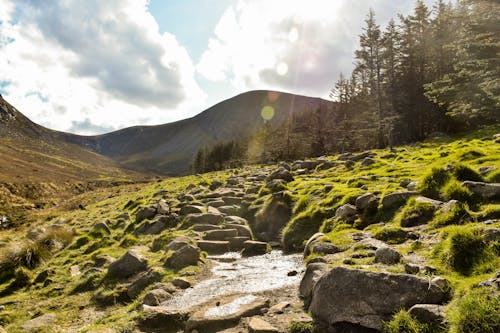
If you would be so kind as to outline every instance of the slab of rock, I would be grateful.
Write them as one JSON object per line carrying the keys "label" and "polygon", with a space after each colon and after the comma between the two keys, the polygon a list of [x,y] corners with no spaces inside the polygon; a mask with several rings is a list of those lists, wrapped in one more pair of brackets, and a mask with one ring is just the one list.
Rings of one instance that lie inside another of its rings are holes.
{"label": "slab of rock", "polygon": [[188,266],[193,266],[197,265],[200,258],[200,250],[199,248],[189,244],[187,244],[174,252],[171,256],[166,259],[165,266],[171,268],[178,270],[184,268]]}
{"label": "slab of rock", "polygon": [[159,220],[155,221],[145,221],[137,227],[138,228],[134,231],[134,235],[152,235],[159,234],[164,230],[167,228],[167,224],[162,220]]}
{"label": "slab of rock", "polygon": [[228,241],[229,241],[230,250],[235,251],[239,251],[243,249],[244,247],[244,243],[249,240],[252,240],[248,237],[242,236],[237,236],[239,237],[234,237],[229,239]]}
{"label": "slab of rock", "polygon": [[375,262],[384,264],[389,265],[393,265],[399,263],[402,257],[402,255],[396,250],[389,247],[384,247],[377,249],[375,252]]}
{"label": "slab of rock", "polygon": [[201,332],[217,332],[226,328],[234,326],[238,324],[241,318],[249,317],[261,314],[261,310],[269,307],[269,300],[264,298],[251,295],[247,295],[243,296],[233,297],[220,301],[218,307],[214,304],[203,307],[202,309],[194,313],[188,320],[186,324],[186,331],[190,332],[195,329]]}
{"label": "slab of rock", "polygon": [[388,209],[404,205],[409,198],[413,196],[419,195],[419,193],[415,191],[407,191],[405,192],[396,192],[385,195],[382,200],[382,206],[384,209]]}
{"label": "slab of rock", "polygon": [[24,331],[29,332],[37,332],[43,329],[45,329],[53,325],[57,319],[57,316],[54,314],[45,314],[30,320],[24,323],[21,327]]}
{"label": "slab of rock", "polygon": [[325,237],[325,234],[323,233],[318,232],[311,236],[306,243],[303,254],[304,258],[305,258],[311,254],[312,252],[312,245],[318,242],[324,237]]}
{"label": "slab of rock", "polygon": [[376,210],[378,206],[379,198],[372,193],[366,193],[356,198],[355,205],[357,209],[357,210],[362,211],[366,211],[364,210],[371,211]]}
{"label": "slab of rock", "polygon": [[197,214],[201,214],[205,212],[206,212],[206,208],[204,206],[192,205],[186,205],[181,208],[179,213],[180,215]]}
{"label": "slab of rock", "polygon": [[153,289],[146,294],[143,299],[143,304],[150,306],[157,306],[161,304],[163,302],[171,298],[172,296],[171,294],[166,291],[162,289]]}
{"label": "slab of rock", "polygon": [[237,237],[239,232],[235,229],[218,229],[220,230],[216,230],[206,231],[203,237],[204,240],[209,240],[224,241],[229,239],[233,237]]}
{"label": "slab of rock", "polygon": [[244,242],[244,249],[242,254],[245,256],[262,255],[267,253],[268,251],[268,243],[264,242],[254,241],[249,240]]}
{"label": "slab of rock", "polygon": [[228,215],[238,215],[241,211],[241,206],[237,205],[228,205],[226,206],[222,206],[218,208],[221,213]]}
{"label": "slab of rock", "polygon": [[408,311],[410,315],[419,321],[419,322],[436,326],[439,326],[443,324],[445,320],[445,307],[441,305],[431,304],[417,304],[412,306]]}
{"label": "slab of rock", "polygon": [[339,217],[343,219],[348,220],[352,218],[357,214],[357,210],[355,206],[354,205],[346,204],[337,209],[335,215],[335,217]]}
{"label": "slab of rock", "polygon": [[285,309],[290,307],[291,305],[290,303],[285,301],[286,302],[281,302],[277,304],[276,304],[269,309],[269,312],[273,313],[280,314],[284,313]]}
{"label": "slab of rock", "polygon": [[221,214],[217,214],[207,213],[205,214],[188,214],[185,219],[184,221],[186,225],[187,226],[191,226],[197,224],[209,224],[216,225],[221,224],[224,222],[224,218]]}
{"label": "slab of rock", "polygon": [[144,330],[149,331],[163,330],[166,328],[172,329],[175,333],[175,330],[184,330],[186,320],[189,318],[190,314],[187,310],[179,309],[172,309],[161,306],[153,306],[143,305],[142,314],[139,318],[139,327]]}
{"label": "slab of rock", "polygon": [[182,236],[181,236],[174,238],[167,246],[167,250],[171,250],[174,251],[178,250],[183,247],[187,245],[192,245],[192,240],[188,237]]}
{"label": "slab of rock", "polygon": [[227,223],[226,224],[226,228],[231,229],[236,229],[238,234],[236,235],[239,236],[247,237],[251,239],[252,239],[253,235],[251,230],[248,226],[239,224]]}
{"label": "slab of rock", "polygon": [[321,254],[332,254],[336,253],[341,252],[341,249],[329,242],[315,242],[311,247],[311,251],[312,253]]}
{"label": "slab of rock", "polygon": [[127,288],[127,293],[128,297],[132,300],[136,298],[140,294],[150,285],[157,282],[161,281],[163,275],[159,271],[152,269],[138,275]]}
{"label": "slab of rock", "polygon": [[244,225],[244,226],[248,225],[248,221],[245,219],[241,217],[237,216],[226,216],[225,219],[226,223],[229,224],[234,225],[232,224]]}
{"label": "slab of rock", "polygon": [[281,179],[287,182],[290,182],[294,180],[294,178],[290,172],[291,171],[289,171],[283,167],[281,167],[279,168],[273,172],[268,176],[268,180]]}
{"label": "slab of rock", "polygon": [[343,323],[348,323],[382,331],[384,321],[390,320],[393,314],[402,309],[408,309],[417,304],[441,304],[447,300],[446,292],[433,283],[429,283],[428,279],[416,277],[411,275],[380,273],[342,267],[335,267],[319,279],[313,289],[311,302],[309,310],[315,320],[330,327]]}
{"label": "slab of rock", "polygon": [[266,321],[258,317],[252,317],[248,322],[248,332],[251,333],[277,333],[280,331],[279,330]]}
{"label": "slab of rock", "polygon": [[442,201],[436,200],[422,196],[420,196],[415,199],[416,204],[417,203],[421,203],[433,205],[435,210],[437,210],[440,206],[444,204]]}
{"label": "slab of rock", "polygon": [[210,254],[221,254],[229,251],[230,242],[228,241],[198,241],[197,244],[199,248],[203,251],[205,251]]}
{"label": "slab of rock", "polygon": [[466,181],[461,184],[470,190],[474,194],[480,196],[483,200],[488,200],[500,198],[500,183],[489,183]]}
{"label": "slab of rock", "polygon": [[137,210],[135,218],[136,218],[136,222],[139,223],[146,219],[150,219],[154,217],[156,214],[156,207],[149,206],[147,207],[141,207]]}
{"label": "slab of rock", "polygon": [[147,269],[148,266],[147,261],[138,251],[133,250],[129,250],[119,259],[110,264],[108,270],[107,276],[110,278],[124,279]]}
{"label": "slab of rock", "polygon": [[111,235],[111,231],[108,225],[104,222],[98,222],[94,225],[93,230],[98,232],[101,231],[102,231],[109,235],[110,233]]}
{"label": "slab of rock", "polygon": [[192,230],[201,232],[213,230],[217,230],[222,228],[222,227],[218,225],[204,224],[197,224],[192,227]]}

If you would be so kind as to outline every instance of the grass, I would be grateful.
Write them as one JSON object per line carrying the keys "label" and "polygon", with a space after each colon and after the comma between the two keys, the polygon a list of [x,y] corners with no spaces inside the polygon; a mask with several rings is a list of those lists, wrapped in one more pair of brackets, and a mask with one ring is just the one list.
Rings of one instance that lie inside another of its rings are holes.
{"label": "grass", "polygon": [[415,199],[410,199],[405,206],[402,211],[400,215],[396,218],[399,222],[402,227],[410,227],[419,225],[428,222],[432,219],[434,215],[435,207],[432,203],[422,202],[415,201]]}
{"label": "grass", "polygon": [[431,330],[431,328],[427,325],[419,322],[415,319],[405,310],[401,310],[393,316],[392,320],[384,324],[383,333],[437,333],[438,331]]}

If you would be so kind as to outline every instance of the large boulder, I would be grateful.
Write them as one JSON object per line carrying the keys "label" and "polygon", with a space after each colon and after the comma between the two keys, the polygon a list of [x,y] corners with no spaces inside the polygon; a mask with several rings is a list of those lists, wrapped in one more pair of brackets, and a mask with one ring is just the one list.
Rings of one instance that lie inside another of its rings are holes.
{"label": "large boulder", "polygon": [[129,250],[119,259],[110,264],[108,270],[107,276],[111,278],[124,279],[147,269],[148,265],[146,260],[138,251],[134,250]]}
{"label": "large boulder", "polygon": [[326,263],[317,262],[315,263],[309,263],[307,266],[306,271],[300,283],[299,290],[299,294],[304,300],[305,307],[308,308],[312,294],[313,289],[318,280],[327,272],[328,272],[329,268]]}
{"label": "large boulder", "polygon": [[500,198],[500,183],[487,183],[470,181],[466,181],[461,184],[468,189],[474,194],[481,197],[482,199],[487,200],[497,199]]}
{"label": "large boulder", "polygon": [[420,322],[437,327],[442,326],[445,321],[445,311],[444,306],[440,305],[432,304],[416,304],[409,309],[409,314]]}
{"label": "large boulder", "polygon": [[349,204],[345,204],[340,207],[336,210],[335,216],[347,221],[354,221],[355,218],[357,214],[357,210],[355,206]]}
{"label": "large boulder", "polygon": [[283,167],[279,167],[278,169],[273,172],[269,175],[268,180],[281,179],[287,182],[290,182],[294,180],[294,178],[290,172],[291,171],[289,171]]}
{"label": "large boulder", "polygon": [[244,249],[242,254],[245,256],[261,255],[265,254],[269,251],[269,247],[267,243],[263,242],[247,240],[243,244]]}
{"label": "large boulder", "polygon": [[355,202],[355,204],[356,208],[360,211],[372,211],[377,209],[379,198],[372,193],[365,193],[357,198]]}
{"label": "large boulder", "polygon": [[384,264],[389,265],[393,265],[399,263],[402,257],[402,255],[396,250],[389,247],[384,247],[377,249],[375,252],[375,262]]}
{"label": "large boulder", "polygon": [[136,223],[139,223],[146,219],[150,219],[154,217],[155,216],[157,211],[155,206],[149,206],[147,207],[141,207],[137,210],[136,215]]}
{"label": "large boulder", "polygon": [[408,191],[404,192],[396,192],[385,195],[382,200],[382,205],[384,209],[388,209],[398,207],[404,205],[406,202],[410,197],[418,195],[419,193],[415,191]]}
{"label": "large boulder", "polygon": [[441,304],[447,300],[447,293],[438,286],[427,279],[404,274],[379,273],[342,267],[336,267],[319,278],[313,289],[311,302],[309,309],[314,319],[320,323],[332,328],[344,323],[348,323],[372,329],[381,330],[383,326],[383,322],[391,319],[392,315],[401,309],[408,309],[417,304]]}
{"label": "large boulder", "polygon": [[191,265],[197,265],[198,261],[200,258],[200,252],[201,252],[199,248],[189,244],[187,244],[182,247],[171,254],[166,260],[165,265],[168,268],[172,268],[178,270]]}

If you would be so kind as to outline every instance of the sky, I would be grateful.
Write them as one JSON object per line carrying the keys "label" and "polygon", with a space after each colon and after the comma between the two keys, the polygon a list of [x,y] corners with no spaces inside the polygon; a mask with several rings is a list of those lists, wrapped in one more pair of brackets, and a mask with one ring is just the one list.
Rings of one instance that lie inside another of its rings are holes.
{"label": "sky", "polygon": [[[410,14],[415,0],[123,0],[0,0],[0,94],[30,119],[48,128],[85,135],[99,134],[130,126],[162,124],[190,117],[223,100],[249,90],[270,89],[325,98],[341,72],[349,74],[353,66],[353,55],[369,8],[374,8],[377,21],[382,27],[399,13]],[[432,6],[432,0],[425,0],[426,4]]]}

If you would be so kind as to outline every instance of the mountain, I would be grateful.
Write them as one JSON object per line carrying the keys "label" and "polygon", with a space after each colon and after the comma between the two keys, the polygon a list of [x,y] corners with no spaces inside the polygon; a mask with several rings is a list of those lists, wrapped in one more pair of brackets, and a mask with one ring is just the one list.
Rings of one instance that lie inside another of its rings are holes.
{"label": "mountain", "polygon": [[321,106],[330,109],[334,107],[334,103],[322,99],[296,95],[282,92],[259,90],[241,94],[217,104],[192,118],[157,126],[137,126],[102,135],[91,137],[76,136],[63,134],[64,140],[81,145],[98,153],[109,157],[126,167],[137,170],[153,172],[163,174],[183,174],[187,173],[197,151],[201,148],[219,141],[226,141],[244,138],[264,126],[265,122],[262,116],[263,107],[269,106],[274,109],[274,117],[268,122],[272,126],[277,126],[287,119],[289,115],[315,111]]}

